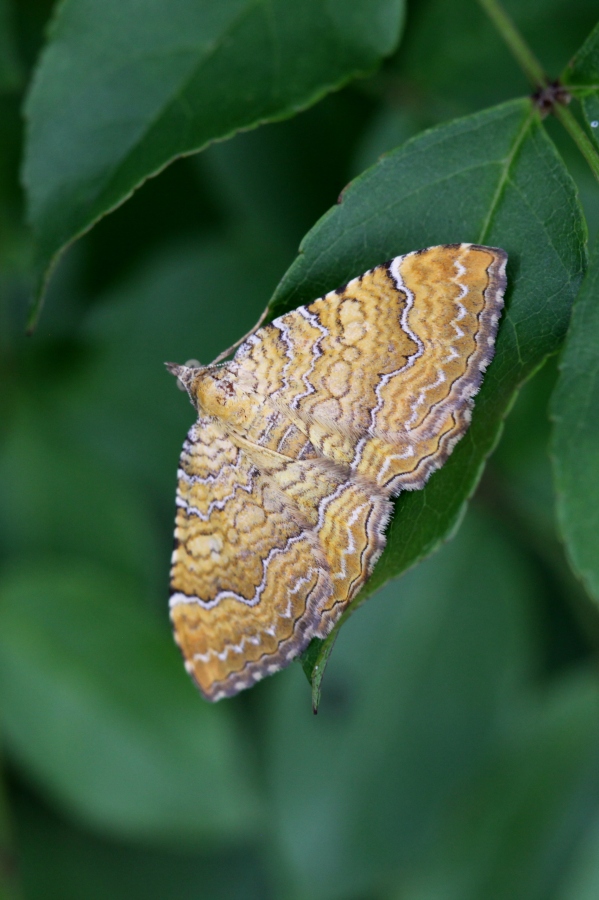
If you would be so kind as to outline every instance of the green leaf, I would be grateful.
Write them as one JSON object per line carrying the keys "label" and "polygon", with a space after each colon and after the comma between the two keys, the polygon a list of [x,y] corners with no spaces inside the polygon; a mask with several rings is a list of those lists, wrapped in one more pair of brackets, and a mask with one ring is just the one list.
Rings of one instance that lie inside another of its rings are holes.
{"label": "green leaf", "polygon": [[389,530],[387,548],[357,603],[436,548],[456,527],[479,478],[485,460],[497,441],[502,421],[520,385],[560,346],[568,324],[571,303],[577,292],[585,261],[585,227],[573,182],[527,100],[518,100],[431,130],[386,157],[347,188],[338,204],[317,223],[301,245],[299,256],[282,281],[272,300],[276,314],[316,298],[369,268],[397,254],[441,243],[472,241],[502,247],[509,253],[506,305],[497,340],[496,355],[475,404],[472,424],[445,466],[432,477],[424,490],[401,495]]}
{"label": "green leaf", "polygon": [[599,24],[597,24],[581,48],[571,61],[563,74],[563,80],[581,100],[582,107],[591,133],[598,145],[599,143]]}
{"label": "green leaf", "polygon": [[[396,78],[400,85],[406,81],[416,86],[419,98],[402,94],[402,107],[408,106],[428,125],[439,119],[475,111],[530,91],[530,84],[511,55],[501,36],[480,4],[471,0],[421,0],[410,8],[409,28],[400,52],[383,71],[392,81]],[[537,0],[502,0],[502,5],[525,40],[551,77],[555,77],[570,57],[579,47],[597,20],[597,2],[591,0],[543,0],[541,11]],[[424,103],[420,96],[423,92],[426,98]]]}
{"label": "green leaf", "polygon": [[572,319],[560,366],[560,376],[552,401],[552,414],[554,421],[552,452],[559,524],[573,569],[580,577],[591,595],[599,602],[599,483],[597,476],[599,469],[599,429],[597,413],[599,406],[599,246],[597,241],[589,269],[573,311]]}
{"label": "green leaf", "polygon": [[592,88],[599,89],[599,22],[594,28],[591,33],[569,63],[562,76],[562,80],[573,87],[579,85]]}
{"label": "green leaf", "polygon": [[322,689],[322,683],[328,662],[340,630],[335,628],[325,640],[316,639],[311,642],[300,658],[303,670],[311,685],[312,699],[312,707],[314,714],[317,714],[320,704]]}
{"label": "green leaf", "polygon": [[14,848],[12,810],[9,806],[9,799],[6,789],[4,764],[0,772],[0,900],[21,900],[22,895],[18,885],[21,876],[17,873],[15,846]]}
{"label": "green leaf", "polygon": [[217,848],[210,846],[168,848],[107,838],[58,815],[28,793],[14,792],[14,812],[19,843],[19,867],[27,900],[168,900],[263,900],[272,896],[256,848],[251,845]]}
{"label": "green leaf", "polygon": [[19,562],[0,581],[0,722],[9,755],[63,806],[97,826],[118,834],[165,840],[222,839],[247,835],[259,813],[244,757],[243,742],[232,726],[232,708],[203,704],[183,668],[165,621],[154,617],[140,605],[129,584],[96,567],[71,558],[62,563]]}
{"label": "green leaf", "polygon": [[599,798],[599,773],[595,756],[598,738],[599,686],[592,670],[562,678],[546,695],[533,702],[530,698],[496,746],[486,767],[461,794],[426,866],[410,881],[401,879],[394,900],[427,900],[432,897],[454,900],[539,900],[556,896],[555,887],[580,827]]}
{"label": "green leaf", "polygon": [[39,265],[38,306],[48,272],[60,252],[102,216],[123,202],[143,181],[181,154],[193,152],[238,130],[293,114],[351,78],[370,71],[397,43],[403,12],[403,0],[305,0],[295,4],[279,0],[267,4],[251,0],[150,0],[70,0],[60,5],[27,102],[28,137],[24,176],[31,222],[36,233]]}
{"label": "green leaf", "polygon": [[599,818],[595,817],[590,827],[579,842],[573,853],[573,858],[563,885],[556,895],[557,900],[595,900],[599,894]]}
{"label": "green leaf", "polygon": [[261,312],[278,274],[270,255],[253,253],[244,245],[234,246],[218,239],[203,243],[183,241],[156,255],[133,276],[120,283],[116,289],[106,292],[87,318],[83,334],[93,350],[85,373],[63,390],[59,400],[69,432],[86,444],[90,453],[104,457],[135,481],[152,482],[173,516],[176,467],[183,440],[196,415],[186,395],[177,389],[176,382],[163,367],[166,360],[185,361],[193,357],[207,363],[250,328]]}
{"label": "green leaf", "polygon": [[0,0],[0,93],[17,90],[21,85],[23,76],[21,65],[18,57],[16,37],[14,33],[13,18],[13,8],[11,0]]}
{"label": "green leaf", "polygon": [[44,552],[85,557],[137,578],[140,584],[153,591],[157,576],[161,584],[164,576],[152,563],[159,560],[166,562],[166,553],[161,555],[157,534],[150,515],[151,508],[141,490],[100,463],[95,454],[65,434],[52,434],[53,406],[38,398],[35,407],[30,398],[21,397],[19,412],[11,421],[11,428],[0,448],[0,549],[12,557],[31,554],[32,548],[43,548]]}
{"label": "green leaf", "polygon": [[330,899],[377,896],[375,885],[387,882],[392,874],[427,867],[439,825],[455,806],[464,785],[479,771],[497,742],[497,729],[519,700],[537,658],[532,604],[541,603],[541,587],[529,562],[505,536],[494,521],[471,510],[456,540],[397,582],[387,586],[374,601],[361,608],[340,633],[329,667],[319,716],[311,714],[299,665],[272,680],[266,764],[271,781],[273,835],[286,868],[282,876],[291,896]]}
{"label": "green leaf", "polygon": [[[585,639],[580,630],[580,623],[588,625],[594,614],[582,585],[572,572],[558,528],[555,505],[555,493],[549,447],[551,432],[549,405],[558,377],[557,356],[553,356],[523,387],[506,421],[499,445],[485,473],[482,494],[492,502],[494,511],[518,534],[520,541],[545,568],[547,580],[546,607],[552,610],[548,655],[553,660],[568,660],[586,651]],[[572,610],[585,611],[586,615],[572,616]],[[588,637],[593,640],[591,629]]]}

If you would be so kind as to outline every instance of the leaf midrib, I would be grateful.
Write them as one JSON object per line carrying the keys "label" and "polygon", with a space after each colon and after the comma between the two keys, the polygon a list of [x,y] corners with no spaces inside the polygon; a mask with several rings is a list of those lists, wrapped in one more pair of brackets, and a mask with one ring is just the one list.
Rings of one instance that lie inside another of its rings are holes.
{"label": "leaf midrib", "polygon": [[[491,203],[491,207],[481,230],[481,237],[478,242],[482,243],[493,215],[501,199],[513,165],[516,160],[518,149],[535,117],[535,112],[531,107],[516,137],[508,155],[502,159],[487,160],[474,164],[466,165],[422,186],[417,187],[386,205],[377,207],[376,211],[343,229],[343,233],[338,234],[327,246],[325,251],[327,256],[338,242],[357,229],[362,230],[370,220],[393,209],[397,205],[415,197],[422,191],[442,184],[452,179],[488,166],[503,166],[497,187]],[[311,273],[320,263],[324,253],[319,253],[308,266],[302,279],[302,284],[310,280]],[[334,215],[337,211],[334,206],[321,220],[320,227],[316,226],[316,230],[306,237],[316,239],[321,228],[326,227],[329,216]],[[284,297],[279,298],[277,289],[269,305],[276,307],[287,302]],[[306,253],[307,245],[302,242],[297,262],[300,262],[302,255]],[[293,287],[287,296],[287,300],[301,289],[299,284]],[[445,135],[442,140],[435,142],[438,146],[451,139],[453,135]],[[484,125],[478,123],[477,128],[469,129],[466,133],[471,134]],[[413,140],[420,140],[423,136],[419,135]],[[350,192],[346,198],[352,197]],[[357,187],[357,183],[351,187]]]}
{"label": "leaf midrib", "polygon": [[479,244],[484,244],[487,235],[491,227],[492,221],[500,203],[507,185],[510,180],[511,170],[516,160],[518,152],[523,141],[535,118],[535,113],[531,104],[531,109],[525,118],[520,129],[515,138],[510,152],[503,162],[503,168],[486,218],[481,229],[478,241]]}

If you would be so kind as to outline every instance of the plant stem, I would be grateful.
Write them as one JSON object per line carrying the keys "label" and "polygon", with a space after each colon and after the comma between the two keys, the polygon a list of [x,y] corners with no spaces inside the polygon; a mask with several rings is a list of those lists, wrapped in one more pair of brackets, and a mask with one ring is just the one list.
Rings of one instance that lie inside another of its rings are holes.
{"label": "plant stem", "polygon": [[[546,88],[549,84],[549,80],[539,62],[498,0],[478,0],[479,4],[485,11],[501,35],[525,74],[536,88]],[[595,176],[599,182],[599,154],[590,139],[573,114],[564,103],[558,101],[552,104],[551,110],[571,136],[591,168]]]}
{"label": "plant stem", "polygon": [[553,112],[556,117],[568,132],[576,144],[588,163],[596,178],[599,182],[599,155],[592,142],[572,112],[564,104],[556,103],[553,108]]}
{"label": "plant stem", "polygon": [[527,77],[535,87],[544,87],[549,81],[541,65],[498,0],[479,0],[480,5],[485,11],[497,29]]}

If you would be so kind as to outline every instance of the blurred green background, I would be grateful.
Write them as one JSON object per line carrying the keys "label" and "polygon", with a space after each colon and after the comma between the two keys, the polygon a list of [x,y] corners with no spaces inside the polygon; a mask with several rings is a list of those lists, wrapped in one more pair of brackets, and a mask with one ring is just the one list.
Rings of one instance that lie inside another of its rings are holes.
{"label": "blurred green background", "polygon": [[[352,177],[420,129],[526,92],[526,83],[478,7],[468,0],[419,0],[410,4],[401,48],[378,73],[328,97],[293,119],[246,133],[173,164],[71,248],[57,269],[38,331],[23,337],[31,274],[31,249],[23,218],[18,176],[22,137],[20,104],[52,5],[46,0],[3,3],[0,8],[0,734],[4,774],[0,803],[0,896],[55,900],[239,898],[329,900],[490,900],[502,898],[589,900],[599,897],[599,616],[568,568],[555,528],[548,442],[548,403],[558,369],[553,359],[523,389],[460,531],[441,551],[369,600],[343,628],[328,667],[319,717],[312,716],[309,686],[298,664],[230,701],[209,707],[190,684],[171,637],[166,602],[178,453],[194,413],[162,365],[164,360],[210,359],[251,327],[297,251],[299,241]],[[522,0],[506,5],[549,71],[559,71],[596,22],[596,0]],[[578,185],[592,233],[599,225],[597,190],[575,148],[554,128],[556,141]]]}

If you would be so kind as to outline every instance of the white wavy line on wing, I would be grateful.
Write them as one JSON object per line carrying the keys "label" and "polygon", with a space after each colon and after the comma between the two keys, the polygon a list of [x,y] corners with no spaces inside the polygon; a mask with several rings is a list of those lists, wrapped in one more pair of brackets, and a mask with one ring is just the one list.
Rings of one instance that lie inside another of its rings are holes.
{"label": "white wavy line on wing", "polygon": [[401,328],[417,346],[416,352],[408,357],[404,365],[390,373],[383,375],[375,388],[375,393],[378,401],[371,411],[368,435],[361,438],[356,447],[352,468],[355,470],[361,462],[363,450],[369,436],[373,436],[375,432],[375,424],[377,415],[384,405],[384,399],[381,392],[391,379],[413,366],[416,361],[424,352],[424,345],[421,339],[411,330],[408,319],[409,314],[414,305],[415,298],[413,292],[408,289],[401,276],[400,267],[406,256],[399,256],[392,260],[389,267],[389,271],[394,282],[397,290],[405,295],[406,302],[401,314],[400,321]]}
{"label": "white wavy line on wing", "polygon": [[341,555],[342,559],[342,570],[332,576],[332,580],[340,580],[346,577],[347,571],[347,557],[355,552],[356,548],[351,527],[358,519],[363,510],[370,505],[366,502],[360,506],[356,507],[350,516],[347,523],[348,531],[348,541],[346,549],[342,551]]}
{"label": "white wavy line on wing", "polygon": [[278,410],[274,410],[266,415],[266,426],[260,434],[254,437],[255,442],[261,445],[265,444],[268,437],[274,426],[277,424],[280,414]]}
{"label": "white wavy line on wing", "polygon": [[[183,603],[196,603],[207,609],[214,608],[221,600],[229,598],[237,600],[248,606],[252,607],[258,604],[266,585],[268,568],[272,559],[278,554],[287,552],[292,545],[305,537],[306,532],[302,531],[299,535],[289,538],[283,548],[272,548],[262,562],[263,571],[261,582],[257,587],[252,598],[248,599],[230,590],[220,591],[211,601],[205,601],[196,596],[183,594],[177,591],[171,595],[169,603],[170,608]],[[348,486],[344,483],[337,487],[334,492],[321,500],[319,507],[318,523],[315,530],[318,532],[322,526],[327,506]],[[300,579],[291,593],[296,593],[299,588],[298,584]]]}
{"label": "white wavy line on wing", "polygon": [[[467,269],[457,258],[454,262],[456,274],[452,281],[462,290],[454,302],[458,309],[458,313],[456,317],[452,319],[451,324],[456,334],[457,339],[463,337],[465,333],[457,323],[463,319],[467,314],[467,309],[461,301],[466,297],[469,292],[467,285],[461,283],[459,279],[466,273]],[[437,387],[445,381],[446,377],[442,370],[437,370],[438,376],[434,383],[422,389],[417,399],[410,407],[412,414],[406,423],[406,428],[411,431],[410,426],[418,417],[418,409],[424,400],[427,392],[432,390]],[[450,352],[445,362],[449,362],[454,359],[459,357],[459,352],[451,345]],[[442,400],[431,407],[431,411],[437,407]]]}
{"label": "white wavy line on wing", "polygon": [[[272,321],[271,325],[277,329],[285,346],[285,354],[286,360],[281,373],[282,384],[272,392],[271,397],[273,397],[279,393],[288,389],[289,385],[288,374],[289,369],[295,360],[293,346],[286,323],[283,321],[284,317],[280,317]],[[280,411],[276,409],[266,416],[266,426],[256,439],[260,443],[264,443],[280,418]],[[254,346],[262,342],[255,334],[252,341]],[[266,356],[263,353],[263,359],[266,360]]]}
{"label": "white wavy line on wing", "polygon": [[183,603],[199,604],[206,609],[213,608],[224,599],[235,599],[251,607],[258,604],[266,585],[268,568],[272,559],[276,556],[287,551],[291,545],[304,538],[305,533],[301,532],[300,534],[288,539],[283,548],[272,548],[262,562],[263,572],[261,582],[257,587],[252,598],[248,599],[230,590],[220,591],[211,601],[205,601],[194,595],[187,595],[177,591],[171,595],[169,603],[170,608]]}
{"label": "white wavy line on wing", "polygon": [[[332,575],[332,580],[339,580],[345,576],[347,572],[347,568],[346,557],[355,551],[355,546],[351,527],[357,520],[360,514],[369,505],[367,501],[354,509],[351,514],[347,522],[349,538],[347,548],[341,553],[343,568],[339,573]],[[337,487],[333,493],[322,499],[319,505],[318,516],[318,521],[315,529],[318,534],[320,532],[328,506],[347,489],[348,482],[343,482]]]}
{"label": "white wavy line on wing", "polygon": [[410,444],[405,452],[387,456],[384,463],[379,472],[379,482],[382,481],[393,461],[398,460],[405,460],[414,457],[415,453],[414,447]]}
{"label": "white wavy line on wing", "polygon": [[414,305],[415,299],[413,292],[408,289],[401,276],[400,267],[405,257],[398,257],[391,261],[390,272],[397,290],[406,295],[406,302],[400,317],[401,328],[416,345],[417,349],[415,353],[409,356],[405,364],[395,371],[383,375],[375,390],[378,402],[376,406],[371,410],[371,434],[373,433],[376,415],[382,407],[384,402],[381,391],[392,378],[412,367],[416,361],[424,353],[424,345],[421,339],[410,328],[408,320],[409,314]]}
{"label": "white wavy line on wing", "polygon": [[285,355],[287,359],[282,372],[282,376],[283,384],[272,393],[277,394],[283,391],[288,390],[289,386],[288,373],[289,369],[295,362],[295,354],[293,346],[293,342],[290,336],[289,331],[283,317],[280,317],[272,322],[272,325],[276,327],[279,331],[285,347]]}
{"label": "white wavy line on wing", "polygon": [[[433,383],[421,389],[421,390],[417,398],[410,406],[412,414],[406,422],[405,427],[407,431],[413,430],[411,426],[417,420],[419,408],[426,399],[426,394],[438,387],[446,381],[446,377],[444,371],[438,368],[437,373],[437,378]],[[435,404],[432,408],[438,404]]]}
{"label": "white wavy line on wing", "polygon": [[225,463],[216,473],[210,473],[206,476],[194,475],[188,473],[183,468],[179,467],[177,471],[177,479],[183,481],[190,486],[197,484],[212,484],[221,479],[223,472],[227,469],[237,470],[239,465],[237,461],[233,463]]}
{"label": "white wavy line on wing", "polygon": [[449,354],[446,356],[444,362],[449,363],[460,356],[459,352],[452,346],[451,345]]}
{"label": "white wavy line on wing", "polygon": [[179,489],[177,490],[176,499],[176,507],[185,509],[190,516],[196,517],[203,521],[208,521],[214,509],[223,510],[228,502],[235,498],[236,491],[241,490],[249,494],[253,491],[253,478],[250,473],[249,483],[245,485],[238,482],[234,485],[233,490],[230,494],[218,500],[211,500],[205,513],[204,513],[197,507],[192,505],[180,495]]}
{"label": "white wavy line on wing", "polygon": [[277,452],[281,453],[284,445],[289,435],[295,430],[297,430],[295,425],[292,422],[286,429],[279,441],[277,447]]}
{"label": "white wavy line on wing", "polygon": [[[236,653],[241,654],[248,643],[257,646],[263,641],[263,634],[257,634],[255,635],[244,635],[239,643],[227,645],[222,651],[218,651],[210,647],[206,653],[197,653],[192,657],[193,661],[209,662],[211,655],[224,662],[231,653]],[[279,617],[284,618],[291,618],[292,597],[299,592],[300,588],[305,584],[311,581],[314,571],[311,567],[306,576],[298,579],[293,589],[288,591],[289,597],[288,603],[284,613],[278,613]],[[263,630],[265,635],[276,636],[276,629],[273,625]]]}
{"label": "white wavy line on wing", "polygon": [[453,281],[457,286],[461,288],[461,293],[454,301],[459,310],[458,314],[452,322],[457,337],[460,338],[464,336],[463,330],[457,325],[467,314],[467,309],[461,301],[468,295],[469,291],[467,285],[460,282],[459,279],[466,273],[467,269],[457,258],[453,264],[457,271]]}
{"label": "white wavy line on wing", "polygon": [[295,396],[290,405],[292,409],[297,409],[301,400],[315,392],[315,388],[308,380],[314,371],[316,366],[317,360],[323,355],[320,345],[324,337],[328,336],[328,331],[319,321],[316,315],[310,312],[304,307],[299,307],[297,312],[315,328],[321,332],[321,336],[317,338],[312,347],[312,359],[309,369],[302,375],[302,380],[306,387],[305,391]]}
{"label": "white wavy line on wing", "polygon": [[[461,288],[461,294],[454,300],[455,304],[458,308],[458,313],[451,323],[458,340],[465,336],[465,333],[457,323],[466,317],[467,313],[467,309],[461,301],[467,296],[469,290],[466,284],[461,283],[459,279],[466,273],[467,269],[457,258],[454,262],[454,267],[456,270],[456,275],[453,280],[456,285]],[[452,344],[448,357],[447,355],[445,362],[450,362],[459,357],[460,354]]]}

